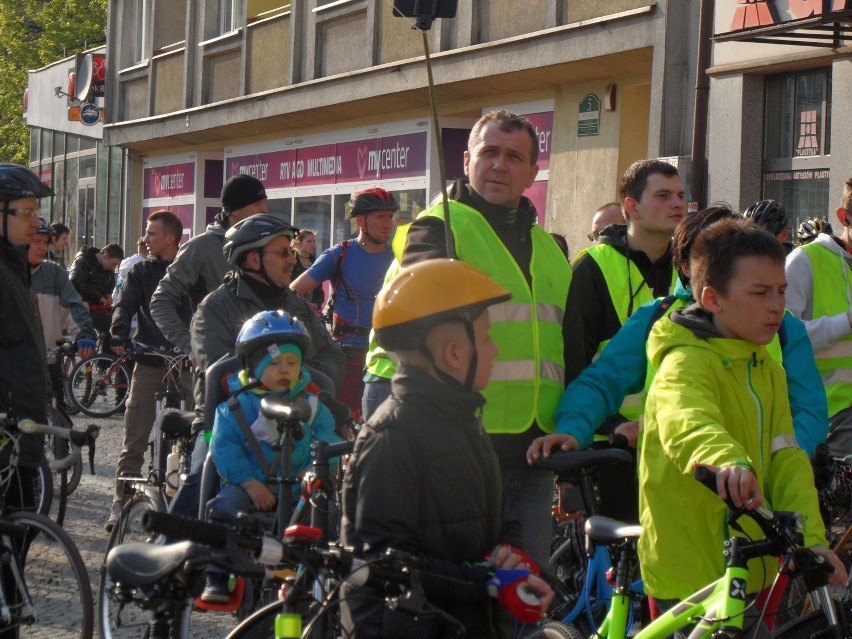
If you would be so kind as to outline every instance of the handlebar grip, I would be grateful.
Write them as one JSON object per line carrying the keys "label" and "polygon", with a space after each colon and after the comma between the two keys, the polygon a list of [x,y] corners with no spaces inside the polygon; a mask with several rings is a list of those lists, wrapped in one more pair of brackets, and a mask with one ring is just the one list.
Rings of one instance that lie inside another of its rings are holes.
{"label": "handlebar grip", "polygon": [[176,515],[149,510],[142,516],[142,526],[146,531],[161,534],[180,539],[185,539],[217,548],[225,548],[227,540],[227,531],[224,527],[206,522]]}

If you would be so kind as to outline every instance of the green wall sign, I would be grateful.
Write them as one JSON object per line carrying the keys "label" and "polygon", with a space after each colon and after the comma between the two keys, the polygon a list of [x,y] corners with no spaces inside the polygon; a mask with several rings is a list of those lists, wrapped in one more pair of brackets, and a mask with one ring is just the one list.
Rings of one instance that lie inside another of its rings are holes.
{"label": "green wall sign", "polygon": [[600,126],[600,100],[595,94],[588,94],[579,102],[579,107],[577,133],[578,137],[599,135]]}

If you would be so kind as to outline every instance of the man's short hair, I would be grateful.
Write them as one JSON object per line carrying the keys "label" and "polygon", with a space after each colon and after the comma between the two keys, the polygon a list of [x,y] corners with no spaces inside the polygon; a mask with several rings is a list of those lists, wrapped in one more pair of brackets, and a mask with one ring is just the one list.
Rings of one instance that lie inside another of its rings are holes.
{"label": "man's short hair", "polygon": [[777,238],[749,220],[744,218],[725,219],[711,225],[702,231],[696,241],[690,256],[690,269],[696,299],[700,299],[701,291],[708,286],[712,286],[720,295],[726,295],[731,281],[735,275],[737,258],[746,257],[764,257],[784,267],[786,254],[783,247]]}
{"label": "man's short hair", "polygon": [[619,182],[619,193],[622,200],[629,197],[639,201],[647,185],[648,178],[654,174],[661,174],[667,177],[673,177],[679,175],[677,168],[666,162],[654,159],[642,160],[635,162],[628,167],[622,176]]}
{"label": "man's short hair", "polygon": [[[688,213],[680,224],[675,229],[672,241],[672,250],[673,264],[679,271],[690,262],[690,255],[695,242],[702,231],[710,225],[725,219],[735,219],[739,217],[727,203],[715,203],[707,208],[692,213]],[[682,280],[685,285],[688,281]]]}
{"label": "man's short hair", "polygon": [[70,234],[70,230],[67,226],[60,222],[55,222],[50,224],[51,230],[51,236],[58,238],[65,234]]}
{"label": "man's short hair", "polygon": [[121,246],[115,243],[111,243],[106,245],[101,249],[101,253],[102,253],[108,258],[118,259],[121,260],[125,258],[124,252]]}
{"label": "man's short hair", "polygon": [[844,184],[843,194],[842,197],[840,207],[852,212],[852,178],[849,178]]}
{"label": "man's short hair", "polygon": [[176,239],[176,243],[180,243],[183,233],[183,224],[175,214],[170,211],[164,209],[153,212],[148,218],[148,221],[156,221],[161,223],[166,234],[174,235]]}
{"label": "man's short hair", "polygon": [[538,137],[535,127],[526,117],[501,109],[483,115],[473,127],[470,133],[468,143],[468,151],[472,153],[473,149],[481,138],[483,129],[491,122],[495,122],[499,130],[505,133],[513,133],[520,130],[524,130],[529,134],[531,141],[530,166],[535,165],[539,154]]}

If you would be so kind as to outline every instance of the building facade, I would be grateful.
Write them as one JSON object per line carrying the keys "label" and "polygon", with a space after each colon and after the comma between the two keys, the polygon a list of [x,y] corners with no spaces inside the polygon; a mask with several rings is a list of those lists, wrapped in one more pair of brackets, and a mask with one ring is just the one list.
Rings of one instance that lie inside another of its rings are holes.
{"label": "building facade", "polygon": [[852,151],[847,143],[848,124],[852,119],[852,0],[764,0],[757,2],[716,0],[709,114],[708,181],[710,198],[727,201],[742,210],[758,199],[771,198],[784,203],[788,210],[792,229],[799,221],[822,216],[837,227],[834,211],[839,205],[843,183],[852,176]]}
{"label": "building facade", "polygon": [[[127,241],[124,214],[123,169],[124,151],[118,147],[108,147],[103,144],[102,98],[92,98],[93,118],[81,117],[81,101],[68,96],[70,74],[75,73],[78,60],[72,56],[37,70],[30,71],[24,103],[24,118],[30,130],[30,168],[55,190],[56,197],[41,199],[42,216],[50,222],[63,222],[71,231],[65,258],[68,262],[81,246],[88,245],[102,246],[112,242],[135,245],[138,228]],[[102,47],[89,51],[94,55],[104,55]]]}
{"label": "building facade", "polygon": [[[414,20],[393,16],[391,0],[199,0],[116,0],[109,3],[104,141],[128,152],[126,204],[130,226],[140,230],[149,211],[165,206],[177,211],[197,234],[217,211],[221,182],[239,171],[257,176],[266,186],[272,211],[317,231],[320,249],[352,233],[342,207],[352,190],[380,185],[395,192],[403,205],[401,219],[413,218],[441,190],[437,146],[430,119],[429,95],[422,35],[410,28]],[[462,157],[470,127],[484,112],[504,106],[529,115],[539,134],[540,174],[529,194],[546,229],[567,235],[573,254],[587,245],[588,224],[597,206],[615,198],[618,177],[629,163],[647,157],[684,157],[690,154],[694,102],[698,3],[679,0],[525,0],[470,0],[459,2],[456,18],[437,20],[425,38],[430,46],[448,180],[463,175]]]}

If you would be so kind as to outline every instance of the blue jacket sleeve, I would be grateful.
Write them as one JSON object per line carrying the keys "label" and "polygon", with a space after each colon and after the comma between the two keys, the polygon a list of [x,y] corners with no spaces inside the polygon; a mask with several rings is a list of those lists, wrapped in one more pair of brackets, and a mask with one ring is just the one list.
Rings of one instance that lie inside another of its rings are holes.
{"label": "blue jacket sleeve", "polygon": [[593,442],[595,432],[607,417],[618,412],[624,399],[627,395],[641,391],[644,387],[647,368],[646,341],[651,322],[662,300],[657,299],[639,308],[613,337],[597,359],[582,372],[579,377],[568,386],[556,410],[556,433],[573,435],[583,449]]}
{"label": "blue jacket sleeve", "polygon": [[[213,458],[218,473],[223,480],[230,484],[238,485],[252,479],[258,479],[253,472],[254,466],[244,446],[244,435],[227,403],[223,402],[217,407],[210,444],[210,452]],[[246,407],[243,405],[244,412]]]}
{"label": "blue jacket sleeve", "polygon": [[825,442],[828,430],[829,422],[826,397],[823,383],[815,363],[813,348],[803,323],[787,310],[782,321],[782,343],[783,365],[786,374],[789,400],[795,433],[800,446],[810,458],[819,443]]}

